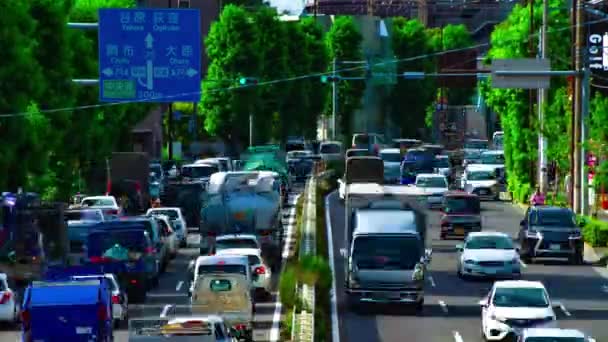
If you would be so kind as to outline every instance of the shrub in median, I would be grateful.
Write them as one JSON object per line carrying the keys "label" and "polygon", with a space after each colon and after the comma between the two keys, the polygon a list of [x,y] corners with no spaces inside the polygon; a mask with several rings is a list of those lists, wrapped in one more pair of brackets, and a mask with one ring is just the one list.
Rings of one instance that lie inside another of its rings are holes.
{"label": "shrub in median", "polygon": [[582,227],[582,233],[584,241],[594,247],[604,247],[608,246],[608,222],[607,222],[589,217],[584,217],[580,216],[577,218]]}

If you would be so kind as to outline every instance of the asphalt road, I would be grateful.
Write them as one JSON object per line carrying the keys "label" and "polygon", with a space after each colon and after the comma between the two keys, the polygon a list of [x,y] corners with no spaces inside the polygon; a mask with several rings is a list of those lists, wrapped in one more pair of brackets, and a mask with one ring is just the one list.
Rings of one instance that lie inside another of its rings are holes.
{"label": "asphalt road", "polygon": [[[188,242],[189,248],[181,248],[176,258],[170,262],[165,273],[161,275],[158,287],[150,291],[144,304],[135,304],[129,305],[129,318],[154,318],[165,317],[170,318],[177,315],[187,315],[191,313],[189,306],[189,298],[187,294],[187,267],[190,261],[199,255],[199,247],[193,248],[191,246],[198,246],[200,239],[197,229],[189,228]],[[271,300],[256,303],[255,311],[254,336],[254,341],[271,341],[271,335],[278,336],[278,330],[281,317],[280,306],[277,311],[277,294],[274,290]],[[289,205],[283,212],[283,219],[285,231],[284,240],[288,248],[293,247],[294,241],[288,234],[293,230],[289,228],[295,224],[295,203],[298,194],[304,188],[300,185],[294,188],[295,192],[290,194]],[[19,327],[6,326],[0,327],[0,342],[20,341]],[[114,333],[116,342],[128,342],[128,332],[125,326]],[[276,272],[273,276],[274,289],[277,289],[278,275]],[[279,339],[275,336],[274,341]]]}
{"label": "asphalt road", "polygon": [[[340,249],[344,247],[344,209],[335,191],[326,198],[327,212],[331,225],[336,283],[339,330],[340,341],[391,342],[411,341],[430,342],[459,342],[480,341],[481,311],[477,303],[491,289],[492,281],[467,281],[459,279],[456,274],[456,240],[440,241],[439,236],[439,214],[433,211],[428,213],[428,243],[433,249],[433,257],[430,268],[423,312],[417,315],[407,310],[388,310],[379,306],[364,314],[356,314],[347,310],[344,294],[344,260],[340,255]],[[589,334],[598,341],[608,341],[608,325],[604,323],[608,318],[608,270],[589,265],[572,266],[560,261],[537,262],[522,267],[523,279],[543,281],[552,299],[561,302],[563,306],[557,310],[559,325],[564,328],[579,329]],[[510,204],[498,202],[483,202],[482,207],[483,229],[505,232],[515,237],[523,212]]]}

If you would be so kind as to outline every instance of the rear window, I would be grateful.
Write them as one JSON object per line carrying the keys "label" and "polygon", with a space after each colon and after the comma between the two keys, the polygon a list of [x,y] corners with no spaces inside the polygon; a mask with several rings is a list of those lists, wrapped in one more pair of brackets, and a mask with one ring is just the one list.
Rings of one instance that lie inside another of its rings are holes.
{"label": "rear window", "polygon": [[169,217],[171,220],[175,220],[179,218],[178,212],[175,210],[154,210],[150,212],[151,215],[156,216],[164,215]]}
{"label": "rear window", "polygon": [[5,291],[7,289],[7,285],[5,281],[4,280],[0,280],[0,291]]}
{"label": "rear window", "polygon": [[258,265],[262,263],[260,258],[258,256],[254,255],[249,255],[248,258],[249,264],[252,265]]}
{"label": "rear window", "polygon": [[90,210],[88,211],[70,211],[65,213],[65,216],[66,220],[71,221],[103,221],[103,216],[101,212],[99,211]]}
{"label": "rear window", "polygon": [[465,197],[449,196],[445,198],[444,207],[444,211],[448,214],[480,214],[480,202],[477,197],[469,196]]}
{"label": "rear window", "polygon": [[182,168],[182,176],[192,178],[204,178],[209,177],[213,174],[219,172],[219,168],[217,166],[207,165],[201,166],[187,166]]}
{"label": "rear window", "polygon": [[354,157],[369,156],[369,152],[366,150],[357,150],[353,151],[350,151],[347,156],[348,157]]}
{"label": "rear window", "polygon": [[355,145],[364,144],[370,144],[370,140],[371,140],[369,135],[356,135],[354,138],[354,143]]}
{"label": "rear window", "polygon": [[232,284],[229,280],[225,279],[212,279],[210,283],[210,290],[214,292],[226,292],[231,290],[232,288]]}
{"label": "rear window", "polygon": [[540,210],[542,211],[533,212],[531,216],[531,224],[536,225],[559,227],[572,228],[576,226],[576,220],[575,216],[572,212],[565,210]]}
{"label": "rear window", "polygon": [[88,252],[89,256],[101,256],[108,250],[116,246],[127,249],[130,252],[136,252],[143,253],[146,247],[147,247],[145,231],[105,231],[98,233],[90,233],[88,239]]}
{"label": "rear window", "polygon": [[488,142],[486,141],[466,141],[464,145],[465,148],[474,149],[487,149],[488,147]]}
{"label": "rear window", "polygon": [[449,160],[446,158],[438,158],[440,159],[435,159],[434,164],[435,167],[440,168],[448,168],[450,167]]}
{"label": "rear window", "polygon": [[[117,286],[117,284],[112,279],[108,278],[106,278],[108,283],[109,283],[111,290],[111,291],[115,291],[119,289]],[[96,279],[99,277],[95,276],[73,276],[72,278],[76,280],[83,280],[92,279]]]}
{"label": "rear window", "polygon": [[354,240],[353,260],[359,269],[380,269],[387,270],[412,269],[416,264],[420,262],[421,255],[421,246],[418,239],[407,237],[359,237]]}
{"label": "rear window", "polygon": [[235,274],[239,274],[246,275],[247,273],[245,266],[241,265],[232,265],[225,264],[221,265],[200,265],[198,269],[198,274],[221,273]]}
{"label": "rear window", "polygon": [[228,239],[230,240],[225,240],[217,241],[216,244],[216,249],[219,250],[229,249],[236,248],[258,248],[257,242],[255,240],[249,239]]}
{"label": "rear window", "polygon": [[287,143],[286,146],[286,152],[288,152],[298,150],[306,150],[306,147],[304,143]]}
{"label": "rear window", "polygon": [[113,200],[111,199],[107,199],[103,198],[105,199],[87,199],[83,200],[81,204],[84,206],[92,207],[93,206],[114,206],[115,204]]}
{"label": "rear window", "polygon": [[336,144],[325,144],[321,146],[320,151],[321,154],[337,154],[341,152],[341,148],[340,145]]}
{"label": "rear window", "polygon": [[392,152],[381,152],[381,154],[380,155],[382,160],[386,162],[401,162],[402,158],[400,153]]}

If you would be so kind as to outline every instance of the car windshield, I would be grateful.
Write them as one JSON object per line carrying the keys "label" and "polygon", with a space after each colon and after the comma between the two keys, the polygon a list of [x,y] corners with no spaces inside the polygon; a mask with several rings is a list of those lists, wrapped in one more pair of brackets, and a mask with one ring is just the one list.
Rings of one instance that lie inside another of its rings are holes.
{"label": "car windshield", "polygon": [[402,159],[401,156],[401,154],[397,152],[381,152],[380,155],[381,155],[381,159],[385,162],[393,162],[400,163]]}
{"label": "car windshield", "polygon": [[103,221],[103,214],[98,210],[84,210],[80,211],[70,211],[65,213],[66,220],[71,221],[94,221],[96,222]]}
{"label": "car windshield", "polygon": [[490,171],[471,171],[473,172],[468,172],[467,179],[473,181],[478,181],[495,180],[496,178],[494,172]]}
{"label": "car windshield", "polygon": [[503,236],[478,236],[470,239],[465,245],[465,249],[471,249],[475,250],[482,249],[494,249],[509,250],[514,249],[513,243],[510,238]]}
{"label": "car windshield", "polygon": [[219,250],[238,248],[255,248],[255,249],[259,248],[256,241],[252,239],[228,239],[226,240],[220,240],[216,242],[216,249]]}
{"label": "car windshield", "polygon": [[585,338],[573,337],[527,337],[524,342],[585,342]]}
{"label": "car windshield", "polygon": [[306,148],[305,143],[304,143],[291,142],[286,144],[286,152],[289,152],[297,150],[306,150]]}
{"label": "car windshield", "polygon": [[205,165],[203,166],[188,166],[182,168],[182,176],[192,178],[204,178],[209,177],[213,174],[219,171],[218,166]]}
{"label": "car windshield", "polygon": [[246,268],[242,265],[236,265],[223,264],[219,265],[200,265],[198,269],[198,274],[221,273],[235,274],[239,274],[246,275],[247,273]]}
{"label": "car windshield", "polygon": [[176,210],[152,210],[150,213],[151,215],[156,216],[168,216],[171,220],[175,220],[179,218],[179,216]]}
{"label": "car windshield", "polygon": [[470,149],[487,149],[488,147],[488,142],[486,141],[467,141],[466,143],[465,141],[464,147]]}
{"label": "car windshield", "polygon": [[466,151],[464,155],[464,158],[467,159],[479,159],[481,154],[480,152],[474,151]]}
{"label": "car windshield", "polygon": [[445,179],[444,178],[436,177],[421,177],[416,180],[416,185],[417,187],[428,188],[447,188],[447,183]]}
{"label": "car windshield", "polygon": [[323,144],[320,149],[320,153],[323,154],[337,154],[341,152],[341,148],[339,144]]}
{"label": "car windshield", "polygon": [[369,154],[370,153],[366,150],[353,150],[349,152],[347,157],[353,157],[368,156]]}
{"label": "car windshield", "polygon": [[434,167],[439,168],[448,168],[450,167],[449,162],[450,161],[446,158],[439,158],[434,160]]}
{"label": "car windshield", "polygon": [[480,214],[480,202],[478,198],[473,196],[461,197],[455,197],[449,196],[445,198],[444,210],[446,214]]}
{"label": "car windshield", "polygon": [[511,288],[502,288],[500,287],[496,289],[493,300],[493,304],[497,307],[526,307],[541,308],[548,307],[549,303],[544,290],[541,288],[525,288],[521,287]]}
{"label": "car windshield", "polygon": [[90,198],[88,199],[84,199],[81,204],[86,207],[101,206],[108,206],[113,207],[115,204],[113,200],[108,198],[98,198],[92,199],[94,198]]}
{"label": "car windshield", "polygon": [[547,210],[538,212],[536,214],[532,214],[532,225],[548,226],[557,227],[571,228],[576,227],[576,220],[575,215],[571,212],[567,210]]}
{"label": "car windshield", "polygon": [[421,247],[417,238],[405,237],[357,237],[354,242],[353,256],[356,266],[361,269],[381,269],[390,270],[403,269],[410,270],[414,268],[416,264],[420,262],[421,255]]}
{"label": "car windshield", "polygon": [[482,154],[481,157],[481,163],[484,164],[503,164],[505,163],[504,156],[503,154],[493,154],[487,153],[489,154]]}

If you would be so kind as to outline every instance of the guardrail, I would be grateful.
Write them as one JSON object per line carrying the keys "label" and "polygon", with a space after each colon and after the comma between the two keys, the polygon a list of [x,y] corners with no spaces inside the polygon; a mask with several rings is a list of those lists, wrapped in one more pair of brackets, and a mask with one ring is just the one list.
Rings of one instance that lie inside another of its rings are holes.
{"label": "guardrail", "polygon": [[[297,294],[302,304],[300,312],[294,312],[294,322],[292,332],[292,341],[297,342],[313,342],[315,334],[314,328],[315,292],[315,287],[307,284],[298,284],[297,289]],[[303,256],[311,255],[315,255],[316,251],[316,193],[317,189],[316,182],[316,177],[311,177],[307,182],[305,189],[306,196],[303,208],[303,223],[299,255],[300,260]]]}

